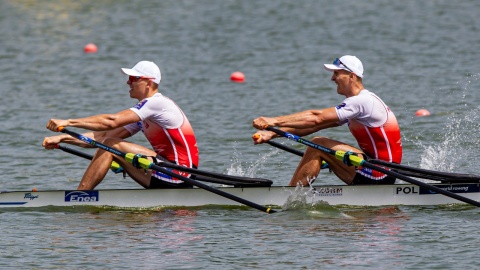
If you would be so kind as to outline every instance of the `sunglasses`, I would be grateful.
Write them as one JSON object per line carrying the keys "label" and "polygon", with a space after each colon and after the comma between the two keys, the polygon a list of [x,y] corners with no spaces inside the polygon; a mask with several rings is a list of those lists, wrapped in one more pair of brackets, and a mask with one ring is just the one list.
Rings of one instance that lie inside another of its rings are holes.
{"label": "sunglasses", "polygon": [[154,79],[153,77],[141,76],[129,76],[129,79],[127,79],[131,82],[135,82],[141,79]]}
{"label": "sunglasses", "polygon": [[341,62],[339,58],[336,58],[333,63],[333,65],[340,67],[340,65],[341,65],[349,71],[353,73],[353,71],[347,66],[343,63]]}

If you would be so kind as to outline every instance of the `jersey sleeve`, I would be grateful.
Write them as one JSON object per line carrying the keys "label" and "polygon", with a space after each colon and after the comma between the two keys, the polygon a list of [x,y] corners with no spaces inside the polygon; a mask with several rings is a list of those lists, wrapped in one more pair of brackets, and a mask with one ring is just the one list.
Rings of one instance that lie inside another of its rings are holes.
{"label": "jersey sleeve", "polygon": [[351,119],[358,121],[364,125],[370,127],[378,127],[382,125],[387,121],[388,117],[388,107],[377,96],[370,92],[366,92],[356,96],[350,97],[344,100],[343,103],[335,107],[337,115],[340,121],[343,122],[347,121]]}
{"label": "jersey sleeve", "polygon": [[163,99],[155,98],[148,98],[141,101],[134,106],[129,108],[137,114],[142,121],[149,119],[160,125],[161,127],[171,129],[178,128],[182,125],[184,120],[182,111],[178,107],[174,102],[167,98],[161,98]]}
{"label": "jersey sleeve", "polygon": [[361,101],[359,97],[360,96],[356,96],[345,99],[342,104],[336,106],[336,112],[340,122],[345,123],[349,119],[356,118],[364,112],[363,108],[361,105]]}

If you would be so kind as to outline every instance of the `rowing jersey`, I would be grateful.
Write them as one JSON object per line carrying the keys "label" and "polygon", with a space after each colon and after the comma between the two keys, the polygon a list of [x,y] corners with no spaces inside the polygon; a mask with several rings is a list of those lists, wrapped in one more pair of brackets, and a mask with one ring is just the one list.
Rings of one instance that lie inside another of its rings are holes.
{"label": "rowing jersey", "polygon": [[[164,96],[160,92],[139,102],[130,109],[140,117],[141,121],[124,126],[132,135],[141,130],[144,134],[156,153],[169,161],[189,168],[198,167],[199,159],[198,149],[196,139],[191,125],[182,110],[170,99]],[[152,171],[152,176],[156,177],[164,181],[175,183],[182,183],[182,181],[157,171]],[[190,177],[190,174],[178,171],[173,171],[176,173],[186,177]]]}
{"label": "rowing jersey", "polygon": [[[396,163],[400,164],[402,157],[402,147],[400,129],[396,117],[390,109],[380,98],[370,91],[363,89],[358,95],[346,98],[341,105],[336,106],[336,111],[342,125],[347,123],[352,134],[358,142],[359,146],[368,157]],[[359,167],[356,172],[364,176],[373,180],[380,180],[386,177],[386,175],[377,171],[373,171],[369,168]]]}

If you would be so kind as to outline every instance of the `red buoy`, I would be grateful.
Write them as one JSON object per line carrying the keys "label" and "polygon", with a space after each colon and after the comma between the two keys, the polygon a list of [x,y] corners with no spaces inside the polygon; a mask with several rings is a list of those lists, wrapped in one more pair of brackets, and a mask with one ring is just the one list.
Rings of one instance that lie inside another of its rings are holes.
{"label": "red buoy", "polygon": [[424,109],[421,109],[417,110],[415,114],[417,117],[430,116],[430,112],[428,110]]}
{"label": "red buoy", "polygon": [[98,49],[96,45],[92,43],[87,43],[89,44],[85,45],[84,50],[85,53],[95,53],[99,50]]}
{"label": "red buoy", "polygon": [[231,81],[239,83],[243,83],[245,81],[245,77],[243,73],[241,72],[233,72],[230,77]]}

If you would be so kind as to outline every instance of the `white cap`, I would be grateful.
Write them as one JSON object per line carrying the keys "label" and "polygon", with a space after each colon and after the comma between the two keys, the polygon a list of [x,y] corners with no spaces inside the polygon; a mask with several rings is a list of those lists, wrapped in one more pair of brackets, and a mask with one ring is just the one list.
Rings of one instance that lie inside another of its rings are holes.
{"label": "white cap", "polygon": [[152,79],[155,83],[159,84],[161,80],[161,73],[159,68],[155,63],[148,61],[140,61],[131,69],[125,68],[121,68],[122,72],[127,75],[132,76],[142,76],[152,78]]}
{"label": "white cap", "polygon": [[363,78],[363,73],[364,71],[362,62],[355,56],[347,55],[345,55],[340,58],[335,59],[335,61],[331,64],[324,64],[325,69],[329,71],[339,70],[343,69],[354,73],[359,77]]}

